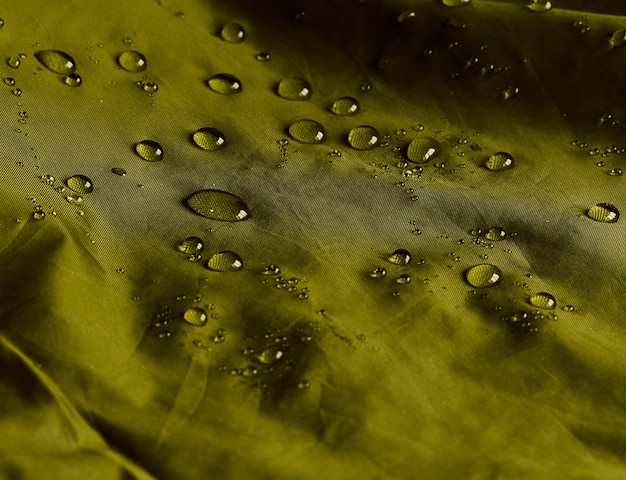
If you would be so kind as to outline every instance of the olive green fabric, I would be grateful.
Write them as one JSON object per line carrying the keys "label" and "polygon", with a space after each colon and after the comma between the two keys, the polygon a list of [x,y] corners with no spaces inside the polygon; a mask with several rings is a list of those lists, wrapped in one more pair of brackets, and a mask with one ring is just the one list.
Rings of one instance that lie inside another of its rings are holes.
{"label": "olive green fabric", "polygon": [[[194,0],[58,2],[5,0],[0,7],[1,77],[13,77],[15,85],[1,84],[0,309],[0,478],[9,480],[74,479],[613,479],[626,478],[626,373],[624,358],[625,220],[603,224],[585,216],[591,206],[605,202],[626,210],[624,177],[609,172],[624,167],[626,113],[623,101],[626,49],[610,45],[611,34],[626,25],[626,5],[617,1],[558,1],[545,13],[532,13],[520,2],[479,1],[454,9],[434,1],[206,1]],[[249,220],[222,223],[193,213],[183,200],[201,189],[219,189],[239,196],[250,209]],[[62,50],[75,60],[83,85],[72,88],[35,58],[36,51]],[[297,119],[313,119],[324,125],[328,140],[318,145],[301,144],[288,136],[287,127]],[[437,138],[442,153],[421,167],[405,160],[407,143],[423,137]],[[499,285],[476,289],[465,281],[464,271],[480,262],[496,265],[503,272]],[[380,147],[356,151],[346,143],[349,129],[368,124],[380,130]],[[276,95],[277,83],[293,76],[309,81],[312,99],[292,102]],[[80,206],[68,202],[64,180],[77,174],[89,176],[95,187]],[[205,266],[212,253],[237,251],[245,266],[238,272],[213,272]],[[224,132],[226,148],[211,152],[196,147],[190,135],[207,126]],[[220,72],[237,76],[243,92],[224,96],[208,88],[207,79]],[[147,70],[133,74],[116,66],[119,53],[135,49],[147,57]],[[192,235],[205,242],[202,262],[189,261],[175,246]],[[164,148],[162,162],[146,162],[134,152],[135,143],[154,140]],[[362,112],[341,118],[328,109],[342,95],[358,98]],[[482,163],[499,150],[513,155],[513,168],[491,172]],[[222,41],[219,30],[229,22],[241,23],[247,35],[241,44]],[[539,310],[527,302],[536,292],[549,292],[558,301],[555,310]],[[204,308],[209,318],[205,326],[189,325],[182,316],[191,307]],[[503,241],[490,241],[469,231],[499,226],[508,233]],[[391,264],[385,257],[400,247],[413,255],[407,266]],[[140,82],[155,82],[160,88],[150,97]],[[21,66],[13,70],[4,59],[21,54]],[[281,267],[280,276],[261,273],[271,264]],[[376,268],[386,269],[383,279],[368,276]],[[110,172],[114,166],[128,171],[124,177]],[[402,274],[411,276],[408,285],[396,282]],[[265,349],[275,362],[257,357]],[[39,206],[46,218],[33,218]]]}

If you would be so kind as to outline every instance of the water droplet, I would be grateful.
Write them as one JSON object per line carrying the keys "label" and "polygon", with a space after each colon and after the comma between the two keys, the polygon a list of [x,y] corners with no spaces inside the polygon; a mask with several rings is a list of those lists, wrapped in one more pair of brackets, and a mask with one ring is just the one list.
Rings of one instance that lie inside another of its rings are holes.
{"label": "water droplet", "polygon": [[189,324],[196,326],[203,326],[207,323],[208,317],[206,312],[204,309],[197,307],[193,307],[186,310],[183,315],[183,319]]}
{"label": "water droplet", "polygon": [[239,79],[233,75],[224,73],[220,73],[215,75],[208,80],[208,86],[214,91],[221,94],[227,94],[240,93],[242,90],[242,85]]}
{"label": "water droplet", "polygon": [[492,155],[485,161],[484,165],[488,170],[495,171],[499,171],[507,169],[512,167],[514,162],[513,157],[509,153],[503,152],[497,152]]}
{"label": "water droplet", "polygon": [[282,358],[284,354],[282,350],[276,347],[271,347],[263,350],[257,357],[258,361],[264,364],[270,364],[274,363]]}
{"label": "water droplet", "polygon": [[76,64],[73,58],[67,54],[63,52],[55,50],[44,50],[35,53],[35,56],[39,62],[52,71],[58,74],[65,75],[69,75],[75,72]]}
{"label": "water droplet", "polygon": [[465,277],[468,283],[473,287],[482,288],[494,286],[500,282],[502,277],[502,271],[497,267],[490,264],[478,264],[465,271]]}
{"label": "water droplet", "polygon": [[150,162],[159,161],[163,160],[164,152],[160,144],[154,141],[150,140],[143,140],[135,145],[135,150],[138,155],[143,159]]}
{"label": "water droplet", "polygon": [[132,44],[132,39],[129,37],[125,37],[122,39],[123,43],[128,45]]}
{"label": "water droplet", "polygon": [[226,146],[226,140],[224,134],[218,129],[210,127],[206,127],[198,130],[192,136],[194,143],[201,148],[208,151],[214,151],[222,149]]}
{"label": "water droplet", "polygon": [[415,18],[416,16],[415,12],[411,10],[406,10],[399,14],[397,18],[398,23],[403,23],[407,21]]}
{"label": "water droplet", "polygon": [[626,28],[622,28],[614,32],[611,36],[609,40],[610,45],[614,48],[618,48],[624,46],[626,43]]}
{"label": "water droplet", "polygon": [[372,149],[378,145],[380,140],[380,134],[374,127],[368,126],[359,126],[350,130],[348,136],[348,142],[351,147],[360,150],[367,150]]}
{"label": "water droplet", "polygon": [[371,278],[378,279],[385,278],[386,274],[387,273],[385,269],[381,267],[377,267],[372,271],[368,274]]}
{"label": "water droplet", "polygon": [[556,300],[554,296],[549,293],[545,292],[539,292],[529,298],[528,302],[532,305],[538,308],[547,309],[554,309],[556,306]]}
{"label": "water droplet", "polygon": [[615,223],[618,221],[620,214],[618,210],[614,205],[606,203],[599,203],[589,209],[586,215],[591,219],[598,222],[605,223]]}
{"label": "water droplet", "polygon": [[265,275],[276,275],[281,273],[281,272],[280,268],[276,265],[272,264],[265,267],[265,268],[261,273]]}
{"label": "water droplet", "polygon": [[187,254],[193,255],[201,253],[204,249],[204,242],[198,237],[189,237],[185,239],[177,245],[177,249],[181,252]]}
{"label": "water droplet", "polygon": [[78,74],[74,73],[65,77],[64,80],[65,85],[72,87],[77,87],[81,85],[82,83],[82,77]]}
{"label": "water droplet", "polygon": [[424,137],[413,140],[408,146],[406,152],[407,158],[414,163],[425,163],[439,155],[441,148],[440,143],[435,139],[431,137]]}
{"label": "water droplet", "polygon": [[11,68],[16,69],[20,67],[21,63],[20,58],[16,56],[12,56],[7,59],[7,65]]}
{"label": "water droplet", "polygon": [[302,380],[304,381],[299,382],[297,386],[298,389],[309,389],[310,387],[310,382],[306,380]]}
{"label": "water droplet", "polygon": [[249,218],[250,214],[247,206],[240,198],[230,193],[218,190],[202,190],[194,193],[186,199],[187,205],[195,212],[207,218],[223,221],[228,221],[232,222],[241,221]]}
{"label": "water droplet", "polygon": [[65,183],[70,189],[78,193],[85,194],[93,192],[93,182],[87,177],[83,175],[76,175],[67,179]]}
{"label": "water droplet", "polygon": [[50,175],[42,175],[38,178],[48,185],[53,185],[55,181],[55,180],[54,176]]}
{"label": "water droplet", "polygon": [[246,37],[246,33],[244,29],[240,24],[234,23],[228,23],[222,27],[220,33],[220,37],[225,41],[231,43],[240,43],[244,41]]}
{"label": "water droplet", "polygon": [[9,86],[14,86],[15,84],[15,80],[11,77],[5,77],[3,80],[4,83]]}
{"label": "water droplet", "polygon": [[506,235],[506,231],[501,227],[491,227],[484,235],[487,240],[492,241],[500,241],[505,239]]}
{"label": "water droplet", "polygon": [[124,176],[128,173],[123,168],[115,167],[111,169],[111,172],[117,175],[122,176]]}
{"label": "water droplet", "polygon": [[207,266],[210,270],[221,272],[237,271],[243,269],[243,261],[239,255],[232,251],[224,251],[213,254],[209,259]]}
{"label": "water droplet", "polygon": [[310,99],[312,95],[312,89],[309,83],[303,79],[294,77],[285,79],[280,82],[277,87],[277,92],[280,97],[290,100],[298,101],[302,101]]}
{"label": "water droplet", "polygon": [[40,220],[44,219],[46,215],[45,212],[41,211],[35,211],[32,216],[36,220]]}
{"label": "water droplet", "polygon": [[259,52],[255,57],[258,61],[262,61],[265,62],[270,60],[271,58],[270,53],[266,52]]}
{"label": "water droplet", "polygon": [[562,307],[562,310],[566,312],[573,312],[575,311],[575,307],[572,305],[566,305]]}
{"label": "water droplet", "polygon": [[19,88],[16,88],[12,90],[12,94],[15,96],[21,96],[22,92],[23,91]]}
{"label": "water droplet", "polygon": [[307,119],[302,119],[292,123],[289,127],[288,132],[290,136],[301,143],[310,144],[318,144],[323,143],[326,139],[326,133],[324,127],[319,123],[313,120]]}
{"label": "water droplet", "polygon": [[411,260],[411,256],[410,252],[404,249],[397,249],[390,255],[386,258],[389,262],[400,266],[404,266],[408,264]]}
{"label": "water droplet", "polygon": [[609,173],[609,175],[614,176],[621,176],[622,174],[622,169],[618,168],[613,168]]}
{"label": "water droplet", "polygon": [[72,194],[65,197],[66,201],[71,204],[76,205],[80,205],[84,203],[84,200],[82,196],[76,194]]}
{"label": "water droplet", "polygon": [[249,378],[249,377],[253,377],[257,375],[258,374],[258,370],[257,368],[252,366],[249,366],[242,370],[242,375]]}
{"label": "water droplet", "polygon": [[455,8],[462,7],[470,4],[472,0],[442,0],[442,4],[446,6],[446,7]]}
{"label": "water droplet", "polygon": [[533,0],[530,4],[526,5],[526,8],[531,11],[540,13],[549,11],[552,7],[552,5],[550,1],[546,0]]}
{"label": "water droplet", "polygon": [[404,275],[400,275],[396,280],[397,283],[402,284],[409,284],[411,281],[411,277],[407,274],[402,274]]}
{"label": "water droplet", "polygon": [[509,86],[500,92],[500,95],[503,100],[508,100],[513,99],[519,95],[519,88],[514,86]]}
{"label": "water droplet", "polygon": [[3,19],[0,18],[0,28],[3,28],[5,23]]}
{"label": "water droplet", "polygon": [[152,95],[158,91],[159,87],[155,82],[153,82],[147,81],[149,82],[142,83],[142,90]]}
{"label": "water droplet", "polygon": [[349,116],[357,114],[360,110],[360,104],[356,98],[350,97],[341,97],[335,101],[332,105],[330,109],[333,114],[340,116]]}
{"label": "water droplet", "polygon": [[145,56],[141,53],[137,51],[126,51],[121,53],[118,57],[118,63],[121,68],[129,72],[135,73],[143,71],[147,68],[147,60]]}

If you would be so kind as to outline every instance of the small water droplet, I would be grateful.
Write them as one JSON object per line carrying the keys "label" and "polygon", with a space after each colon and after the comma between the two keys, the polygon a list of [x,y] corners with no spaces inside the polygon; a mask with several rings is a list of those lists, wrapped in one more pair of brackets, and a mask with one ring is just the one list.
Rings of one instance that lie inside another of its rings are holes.
{"label": "small water droplet", "polygon": [[65,184],[72,190],[78,193],[85,194],[91,193],[94,189],[92,180],[87,177],[83,175],[74,175],[66,180]]}
{"label": "small water droplet", "polygon": [[305,389],[309,389],[310,387],[310,382],[306,380],[305,380],[298,382],[297,388],[302,390]]}
{"label": "small water droplet", "polygon": [[154,141],[150,140],[143,140],[135,145],[135,150],[138,155],[143,159],[150,162],[159,161],[163,160],[164,152],[160,144]]}
{"label": "small water droplet", "polygon": [[15,84],[15,80],[11,77],[5,77],[3,80],[4,83],[9,86],[14,86]]}
{"label": "small water droplet", "polygon": [[609,175],[614,176],[621,176],[622,174],[622,169],[618,168],[613,168],[609,173]]}
{"label": "small water droplet", "polygon": [[125,70],[129,72],[135,73],[143,71],[147,68],[147,60],[145,56],[141,53],[137,51],[125,51],[119,55],[117,60],[120,67]]}
{"label": "small water droplet", "polygon": [[499,268],[491,264],[478,264],[465,271],[465,277],[467,281],[471,286],[479,288],[484,288],[493,286],[499,283],[502,277],[502,273]]}
{"label": "small water droplet", "polygon": [[360,104],[356,98],[350,97],[341,97],[333,102],[330,111],[336,115],[341,116],[349,116],[354,115],[360,112]]}
{"label": "small water droplet", "polygon": [[385,269],[381,267],[377,267],[372,271],[368,274],[371,278],[378,279],[384,278],[385,277],[387,273]]}
{"label": "small water droplet", "polygon": [[312,95],[312,89],[309,83],[305,80],[301,78],[297,78],[293,77],[282,80],[277,87],[277,92],[280,97],[290,100],[298,101],[302,101],[310,99]]}
{"label": "small water droplet", "polygon": [[75,72],[76,64],[73,58],[67,54],[63,52],[55,50],[42,50],[44,51],[39,51],[34,54],[38,61],[55,73],[67,76]]}
{"label": "small water droplet", "polygon": [[208,80],[208,86],[214,91],[221,94],[227,94],[240,93],[242,90],[242,86],[241,82],[238,78],[233,75],[224,73],[220,73],[215,75]]}
{"label": "small water droplet", "polygon": [[606,203],[600,203],[595,205],[589,209],[586,215],[591,219],[598,222],[605,223],[615,223],[618,221],[620,214],[618,209],[614,205]]}
{"label": "small water droplet", "polygon": [[155,82],[147,81],[149,82],[142,83],[142,89],[150,95],[152,95],[158,91],[159,87]]}
{"label": "small water droplet", "polygon": [[411,278],[410,275],[406,274],[402,274],[396,279],[396,283],[401,284],[408,284],[411,282]]}
{"label": "small water droplet", "polygon": [[531,3],[526,5],[527,9],[534,12],[541,13],[549,11],[552,7],[551,1],[547,0],[533,0]]}
{"label": "small water droplet", "polygon": [[22,94],[22,90],[20,88],[16,88],[12,90],[12,94],[15,96],[21,96]]}
{"label": "small water droplet", "polygon": [[33,215],[32,215],[35,220],[40,220],[44,219],[46,215],[45,212],[38,210],[33,213]]}
{"label": "small water droplet", "polygon": [[265,62],[270,60],[271,58],[271,57],[270,53],[266,52],[260,52],[254,57],[259,61]]}
{"label": "small water droplet", "polygon": [[277,265],[271,264],[266,267],[265,268],[261,273],[265,275],[277,275],[281,273],[280,269]]}
{"label": "small water droplet", "polygon": [[504,240],[506,236],[506,231],[501,227],[496,227],[498,226],[494,227],[491,227],[484,235],[487,240],[492,241],[499,241]]}
{"label": "small water droplet", "polygon": [[51,175],[42,175],[38,178],[48,185],[54,185],[55,179],[55,177]]}
{"label": "small water droplet", "polygon": [[64,80],[65,85],[72,87],[77,87],[81,85],[82,83],[82,77],[78,74],[74,73],[65,77]]}
{"label": "small water droplet", "polygon": [[528,299],[528,302],[533,306],[544,309],[554,309],[556,306],[556,300],[554,296],[549,293],[545,292],[540,292],[535,294]]}
{"label": "small water droplet", "polygon": [[446,7],[455,8],[462,7],[470,4],[472,0],[442,0],[442,4],[446,6]]}
{"label": "small water droplet", "polygon": [[228,23],[222,27],[220,33],[220,37],[225,41],[231,43],[240,43],[244,41],[246,37],[246,33],[244,28],[242,25],[235,23]]}
{"label": "small water droplet", "polygon": [[3,28],[5,24],[5,21],[4,20],[0,18],[0,28]]}
{"label": "small water droplet", "polygon": [[609,40],[610,45],[614,48],[618,48],[624,46],[626,43],[626,28],[622,28],[614,32],[611,36]]}
{"label": "small water droplet", "polygon": [[192,135],[193,142],[199,147],[205,150],[210,151],[220,150],[226,146],[226,140],[224,134],[218,129],[210,127],[206,127],[198,130]]}
{"label": "small water droplet", "polygon": [[20,67],[21,63],[20,58],[17,56],[12,56],[7,59],[7,64],[10,68],[17,69]]}
{"label": "small water droplet", "polygon": [[504,100],[508,100],[516,98],[519,94],[519,88],[515,86],[509,86],[501,91],[500,93],[500,97]]}
{"label": "small water droplet", "polygon": [[404,249],[397,249],[390,255],[386,258],[389,262],[400,266],[404,266],[408,264],[411,260],[411,256],[410,252]]}
{"label": "small water droplet", "polygon": [[239,255],[232,251],[221,251],[211,256],[207,264],[208,269],[218,272],[224,272],[237,271],[243,269],[243,261]]}
{"label": "small water droplet", "polygon": [[177,248],[180,252],[193,255],[201,253],[204,249],[204,242],[198,237],[192,236],[194,237],[189,237],[180,242],[177,246]]}
{"label": "small water droplet", "polygon": [[111,170],[112,173],[117,174],[115,175],[123,176],[127,175],[127,171],[122,168],[117,167],[113,167]]}
{"label": "small water droplet", "polygon": [[441,145],[437,139],[430,137],[423,137],[414,140],[408,144],[406,152],[407,158],[414,163],[425,163],[438,156],[441,150]]}
{"label": "small water droplet", "polygon": [[80,205],[84,203],[84,200],[82,196],[76,194],[72,194],[65,197],[66,201],[71,204],[76,205]]}
{"label": "small water droplet", "polygon": [[203,326],[207,323],[208,317],[205,310],[201,308],[197,307],[193,307],[186,310],[183,315],[183,318],[188,324],[196,326]]}
{"label": "small water droplet", "polygon": [[488,170],[495,171],[501,171],[512,167],[514,162],[513,157],[509,153],[503,152],[497,152],[492,155],[485,161],[484,165]]}
{"label": "small water droplet", "polygon": [[132,44],[132,39],[129,37],[125,37],[122,39],[123,43],[128,45]]}
{"label": "small water droplet", "polygon": [[374,127],[368,126],[359,126],[350,130],[348,136],[348,142],[351,147],[360,150],[367,150],[372,149],[378,145],[380,141],[380,134]]}
{"label": "small water droplet", "polygon": [[169,331],[166,331],[159,333],[158,336],[159,339],[165,339],[171,337],[171,333]]}
{"label": "small water droplet", "polygon": [[403,23],[407,21],[415,18],[416,16],[415,12],[411,10],[406,10],[399,14],[397,18],[398,23]]}
{"label": "small water droplet", "polygon": [[279,360],[284,356],[284,352],[280,348],[276,347],[270,347],[265,349],[256,357],[258,361],[262,363],[267,365],[272,364]]}
{"label": "small water droplet", "polygon": [[324,127],[318,122],[308,119],[301,119],[291,124],[288,129],[289,135],[294,139],[302,143],[309,144],[322,144],[326,139],[326,133]]}
{"label": "small water droplet", "polygon": [[230,193],[218,190],[202,190],[194,193],[186,199],[187,205],[195,212],[207,218],[224,221],[236,222],[249,218],[250,214],[247,206],[240,198]]}

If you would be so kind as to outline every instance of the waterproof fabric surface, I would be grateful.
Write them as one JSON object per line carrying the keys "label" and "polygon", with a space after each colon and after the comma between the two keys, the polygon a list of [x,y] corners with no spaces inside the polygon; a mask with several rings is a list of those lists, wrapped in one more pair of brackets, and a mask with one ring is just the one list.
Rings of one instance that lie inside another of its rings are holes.
{"label": "waterproof fabric surface", "polygon": [[[478,1],[454,9],[434,1],[207,1],[193,0],[57,2],[4,0],[0,8],[1,77],[15,79],[1,84],[0,309],[0,478],[9,480],[104,479],[617,479],[626,478],[626,374],[624,352],[625,221],[603,224],[586,216],[591,206],[604,202],[626,210],[624,168],[626,51],[623,47],[626,5],[618,1],[557,1],[544,14],[531,11],[521,2]],[[251,213],[245,221],[227,222],[201,217],[185,204],[186,197],[204,188],[222,190],[242,198]],[[72,88],[34,57],[42,50],[62,50],[74,59],[83,84]],[[324,125],[327,139],[321,144],[302,144],[287,134],[290,123],[310,118]],[[483,262],[500,268],[500,283],[486,289],[468,285],[465,270]],[[419,166],[407,160],[408,143],[428,136],[439,142],[440,155]],[[309,100],[291,101],[276,94],[279,81],[293,76],[308,81],[312,94]],[[223,131],[226,147],[212,152],[197,148],[190,135],[207,126]],[[356,150],[347,141],[349,130],[365,124],[379,129],[377,148]],[[216,272],[206,268],[209,257],[219,251],[236,251],[244,263],[240,271]],[[82,204],[68,203],[66,180],[80,173],[95,185]],[[206,84],[218,72],[237,76],[242,92],[220,95]],[[146,55],[147,69],[134,73],[118,68],[117,57],[128,49]],[[157,141],[165,151],[162,161],[145,162],[133,148],[141,140]],[[205,243],[201,261],[189,261],[176,245],[194,235]],[[360,113],[337,117],[328,108],[344,95],[360,100]],[[515,159],[512,168],[491,172],[483,163],[495,152],[507,152]],[[219,31],[231,21],[242,25],[247,35],[240,44],[223,41]],[[540,309],[528,302],[539,291],[555,297],[556,308]],[[202,308],[209,319],[199,327],[182,319],[189,308]],[[386,259],[396,248],[410,251],[411,261],[402,267]],[[472,229],[504,228],[504,240],[494,241]],[[151,96],[143,90],[147,81],[160,87]],[[262,274],[269,264],[281,268],[277,275]],[[382,279],[369,276],[377,268],[386,269]],[[5,60],[17,56],[19,69]]]}

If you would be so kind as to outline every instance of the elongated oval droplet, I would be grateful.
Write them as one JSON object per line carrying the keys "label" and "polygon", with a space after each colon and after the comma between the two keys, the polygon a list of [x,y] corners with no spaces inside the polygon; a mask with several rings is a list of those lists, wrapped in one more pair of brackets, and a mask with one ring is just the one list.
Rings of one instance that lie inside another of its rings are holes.
{"label": "elongated oval droplet", "polygon": [[307,119],[302,119],[290,124],[288,131],[290,136],[294,139],[302,143],[309,144],[318,144],[323,143],[326,139],[326,133],[324,127],[319,123],[313,120]]}
{"label": "elongated oval droplet", "polygon": [[359,113],[360,109],[360,104],[356,98],[350,97],[341,97],[334,102],[331,107],[331,112],[339,116],[350,116]]}
{"label": "elongated oval droplet", "polygon": [[72,87],[77,87],[81,85],[82,83],[82,78],[79,74],[73,73],[74,74],[67,75],[64,79],[65,86],[66,85]]}
{"label": "elongated oval droplet", "polygon": [[195,212],[207,218],[216,220],[233,222],[245,220],[250,216],[249,210],[245,203],[238,197],[230,193],[218,190],[202,190],[194,193],[186,199],[187,205]]}
{"label": "elongated oval droplet", "polygon": [[411,256],[410,252],[404,249],[396,249],[392,254],[387,257],[387,260],[391,263],[401,266],[407,265],[411,261]]}
{"label": "elongated oval droplet", "polygon": [[195,255],[201,253],[204,249],[204,242],[199,237],[193,236],[194,237],[189,237],[180,242],[177,246],[177,248],[180,252],[191,255]]}
{"label": "elongated oval droplet", "polygon": [[533,0],[531,3],[526,5],[526,8],[532,12],[541,13],[551,10],[552,6],[551,2],[547,0]]}
{"label": "elongated oval droplet", "polygon": [[375,148],[380,143],[380,134],[376,128],[369,126],[359,126],[350,130],[348,134],[348,142],[351,147],[360,150],[367,150]]}
{"label": "elongated oval droplet", "polygon": [[538,308],[545,309],[554,309],[557,303],[555,297],[549,293],[545,292],[539,292],[529,298],[528,302],[532,305]]}
{"label": "elongated oval droplet", "polygon": [[626,43],[626,28],[622,28],[614,32],[611,36],[609,40],[610,45],[614,48],[618,48],[624,46]]}
{"label": "elongated oval droplet", "polygon": [[34,54],[38,61],[50,70],[58,74],[65,75],[69,75],[75,72],[76,67],[76,63],[72,57],[63,52],[55,50],[42,50]]}
{"label": "elongated oval droplet", "polygon": [[472,0],[442,0],[442,4],[446,6],[446,7],[455,8],[462,7],[470,4]]}
{"label": "elongated oval droplet", "polygon": [[302,101],[310,99],[312,95],[312,89],[310,85],[306,80],[299,78],[288,78],[283,80],[278,84],[277,89],[278,95],[285,99],[297,101]]}
{"label": "elongated oval droplet", "polygon": [[94,187],[92,181],[87,177],[83,175],[74,175],[66,180],[66,185],[72,190],[78,193],[84,194],[91,193]]}
{"label": "elongated oval droplet", "polygon": [[141,53],[137,51],[126,51],[121,53],[118,57],[118,63],[121,68],[129,72],[135,73],[143,71],[147,68],[147,60],[145,56]]}
{"label": "elongated oval droplet", "polygon": [[222,27],[220,33],[220,37],[225,41],[231,43],[240,43],[244,41],[246,37],[246,33],[244,28],[242,25],[235,23],[228,23]]}
{"label": "elongated oval droplet", "polygon": [[437,140],[431,137],[422,137],[414,140],[408,145],[406,153],[408,159],[415,163],[425,163],[438,156],[441,150],[441,145]]}
{"label": "elongated oval droplet", "polygon": [[501,227],[499,227],[495,226],[497,227],[492,227],[488,229],[488,230],[484,235],[487,240],[492,241],[500,241],[505,239],[506,237],[506,231]]}
{"label": "elongated oval droplet", "polygon": [[150,140],[143,140],[135,145],[135,150],[138,155],[143,159],[151,162],[160,161],[163,159],[164,153],[163,149],[160,144],[154,141]]}
{"label": "elongated oval droplet", "polygon": [[207,263],[207,267],[211,270],[221,272],[237,271],[243,269],[243,262],[240,256],[236,253],[232,251],[221,251],[211,256]]}
{"label": "elongated oval droplet", "polygon": [[598,222],[605,223],[615,223],[618,221],[620,214],[618,209],[614,205],[607,203],[600,203],[595,205],[589,209],[586,215],[591,219]]}
{"label": "elongated oval droplet", "polygon": [[226,140],[224,134],[219,130],[211,127],[208,127],[197,130],[192,136],[194,143],[201,148],[208,151],[214,151],[222,149],[226,146]]}
{"label": "elongated oval droplet", "polygon": [[189,324],[195,326],[204,326],[207,322],[208,316],[205,310],[199,307],[193,307],[188,309],[184,312],[183,317],[184,321]]}
{"label": "elongated oval droplet", "polygon": [[502,273],[500,269],[494,265],[490,264],[478,264],[465,271],[465,278],[470,285],[477,288],[482,288],[491,287],[499,283],[502,277]]}
{"label": "elongated oval droplet", "polygon": [[111,172],[119,176],[126,176],[127,174],[126,170],[120,167],[113,167],[111,170]]}
{"label": "elongated oval droplet", "polygon": [[208,80],[208,86],[214,91],[221,94],[227,94],[240,93],[242,90],[242,85],[239,79],[233,75],[224,73],[220,73],[215,75]]}
{"label": "elongated oval droplet", "polygon": [[485,161],[484,165],[488,170],[495,171],[501,171],[512,167],[514,163],[513,157],[509,154],[505,152],[497,152],[492,155]]}

